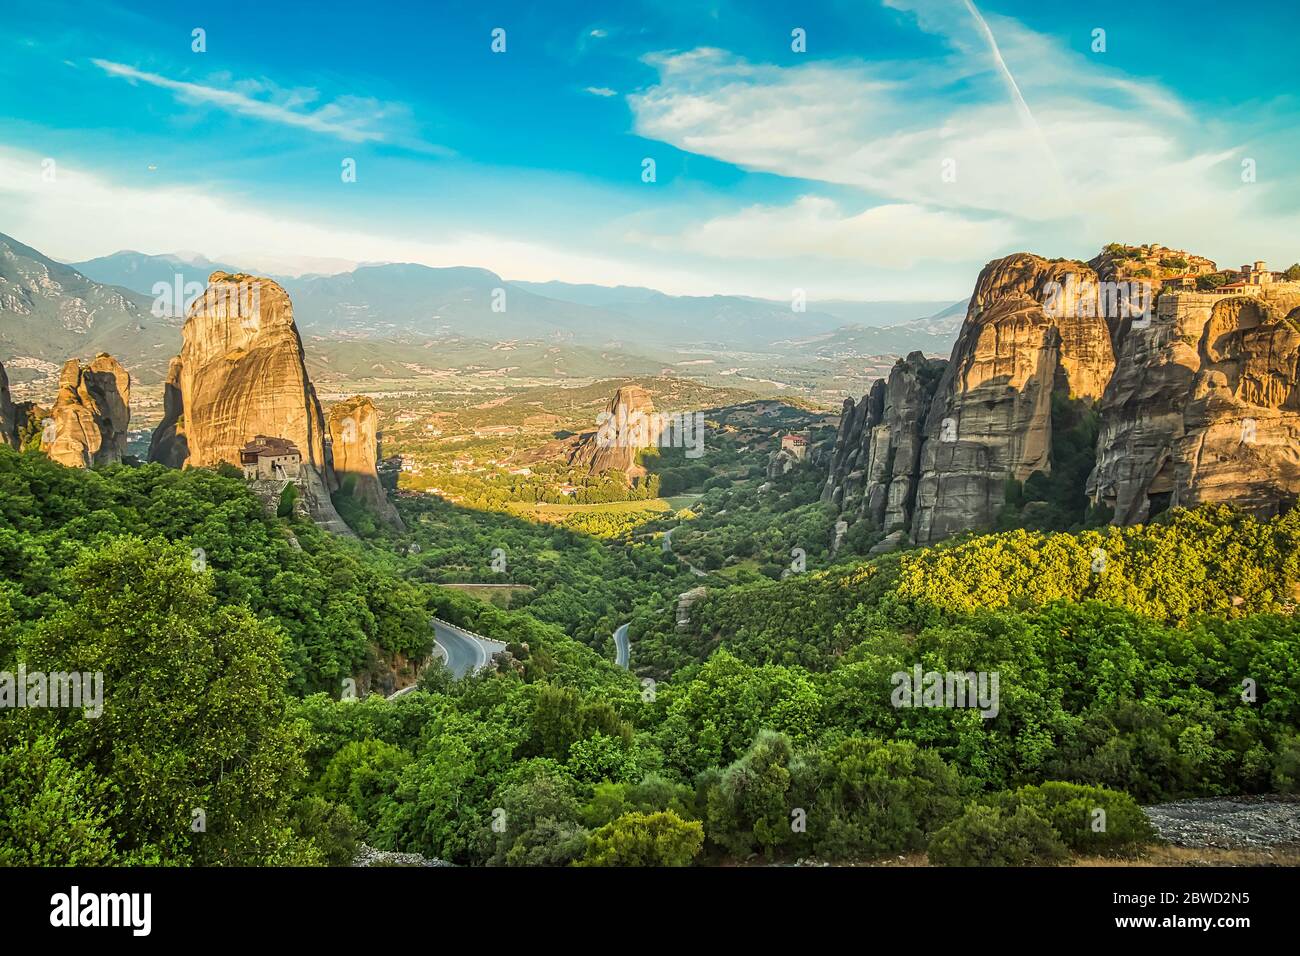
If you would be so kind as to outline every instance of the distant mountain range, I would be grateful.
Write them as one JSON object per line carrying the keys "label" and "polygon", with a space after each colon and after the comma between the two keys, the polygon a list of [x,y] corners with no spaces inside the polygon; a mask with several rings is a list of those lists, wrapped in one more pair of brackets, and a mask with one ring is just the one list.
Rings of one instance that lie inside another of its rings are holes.
{"label": "distant mountain range", "polygon": [[703,297],[673,296],[644,287],[581,285],[553,281],[544,283],[516,282],[512,284],[551,298],[615,312],[634,318],[666,325],[676,341],[697,344],[735,344],[747,349],[790,339],[795,336],[831,331],[844,326],[893,327],[952,307],[949,301],[891,301],[865,302],[841,300],[809,301],[805,312],[794,312],[790,302],[750,297],[722,295]]}
{"label": "distant mountain range", "polygon": [[[742,296],[673,296],[645,287],[584,285],[559,282],[511,282],[488,270],[463,267],[437,268],[407,263],[364,265],[334,276],[273,277],[290,292],[297,320],[304,331],[329,331],[360,339],[446,334],[491,339],[528,338],[602,346],[628,344],[678,348],[686,346],[753,351],[796,338],[833,332],[847,325],[891,329],[943,313],[954,305],[946,301],[890,302],[852,302],[840,300],[809,303],[806,311],[793,312],[790,303]],[[185,282],[203,282],[212,270],[257,272],[249,267],[172,254],[152,256],[132,251],[72,264],[89,278],[151,296],[156,283],[172,284],[180,274]]]}
{"label": "distant mountain range", "polygon": [[[413,367],[447,367],[450,357],[482,356],[487,367],[519,367],[531,372],[592,370],[603,362],[614,368],[647,372],[676,365],[755,368],[789,361],[814,373],[828,362],[905,354],[913,350],[947,354],[966,305],[943,302],[813,302],[798,313],[786,302],[738,296],[671,296],[650,288],[508,281],[488,270],[389,263],[361,265],[346,273],[292,277],[270,275],[290,293],[297,323],[318,361],[344,375],[369,371],[380,378],[414,376]],[[179,346],[182,321],[174,302],[177,283],[196,292],[214,271],[260,273],[247,263],[213,261],[197,254],[150,255],[128,250],[74,264],[62,264],[11,238],[0,234],[0,353],[21,381],[24,360],[49,365],[104,350],[116,355],[144,382],[160,381]],[[154,316],[151,311],[159,286],[167,288],[173,315]],[[567,359],[556,348],[574,351]]]}
{"label": "distant mountain range", "polygon": [[181,320],[155,317],[150,312],[151,298],[123,286],[93,280],[74,267],[62,264],[0,233],[0,349],[4,360],[21,359],[9,365],[11,378],[21,382],[36,363],[60,365],[71,357],[89,357],[100,351],[108,351],[137,367],[149,366],[161,376],[179,344]]}
{"label": "distant mountain range", "polygon": [[238,268],[227,263],[219,263],[197,254],[176,253],[161,255],[149,255],[133,251],[119,251],[111,255],[69,264],[90,279],[103,284],[120,286],[152,299],[156,283],[173,284],[176,276],[181,274],[186,282],[206,282],[207,276],[216,271],[239,272]]}

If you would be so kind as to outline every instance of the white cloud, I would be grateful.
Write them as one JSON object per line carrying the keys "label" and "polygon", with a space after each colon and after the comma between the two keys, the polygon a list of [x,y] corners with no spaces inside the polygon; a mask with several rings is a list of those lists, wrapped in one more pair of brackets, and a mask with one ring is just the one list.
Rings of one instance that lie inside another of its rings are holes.
{"label": "white cloud", "polygon": [[1005,246],[1014,237],[1011,227],[1001,219],[973,220],[954,213],[908,204],[888,204],[873,207],[855,215],[845,215],[833,201],[814,196],[804,196],[788,206],[755,206],[689,227],[676,238],[651,240],[657,247],[686,249],[698,254],[772,260],[807,257],[868,263],[878,267],[905,268],[923,261],[969,261],[974,249],[986,255]]}
{"label": "white cloud", "polygon": [[252,117],[263,121],[329,135],[353,143],[386,142],[438,152],[450,152],[443,147],[420,143],[410,137],[385,131],[376,124],[404,113],[404,108],[393,104],[385,104],[370,98],[342,97],[307,111],[302,109],[319,98],[317,91],[310,89],[279,91],[259,80],[243,80],[231,83],[231,88],[176,80],[109,60],[93,59],[93,63],[109,75],[171,91],[182,103],[211,105],[231,113]]}
{"label": "white cloud", "polygon": [[[884,64],[856,60],[816,61],[786,67],[751,62],[722,50],[705,48],[647,58],[659,71],[658,83],[628,98],[638,134],[745,168],[791,178],[857,188],[875,201],[999,217],[1017,225],[1020,236],[1055,235],[1056,240],[1100,242],[1136,236],[1207,245],[1222,241],[1224,231],[1280,233],[1297,223],[1270,213],[1268,184],[1242,185],[1239,178],[1241,149],[1232,139],[1214,140],[1214,129],[1157,84],[1123,75],[1007,18],[988,16],[987,27],[968,3],[931,0],[886,0],[886,5],[915,14],[917,25],[948,40],[950,53],[933,61]],[[1235,222],[1225,227],[1223,211],[1232,208]],[[955,181],[944,178],[945,169],[956,169]]]}
{"label": "white cloud", "polygon": [[241,264],[267,272],[276,270],[266,263],[302,262],[314,258],[368,262],[412,262],[435,266],[479,266],[512,279],[539,281],[551,280],[653,286],[668,292],[703,294],[719,291],[713,279],[693,270],[641,261],[633,254],[624,259],[484,233],[448,232],[444,240],[431,242],[343,227],[296,217],[281,210],[243,204],[218,197],[220,190],[172,186],[141,188],[123,186],[60,161],[53,183],[42,177],[42,156],[0,145],[0,230],[48,255],[74,262],[127,248],[157,254],[188,248],[215,260],[223,256],[238,256]]}
{"label": "white cloud", "polygon": [[[662,75],[656,87],[629,97],[639,134],[741,166],[789,177],[857,187],[892,200],[998,212],[1030,220],[1054,219],[1092,209],[1096,186],[1125,187],[1136,198],[1145,190],[1166,190],[1168,171],[1186,162],[1190,154],[1171,130],[1152,123],[1149,116],[1060,92],[1032,101],[1032,124],[1006,96],[983,97],[977,102],[954,94],[941,71],[898,83],[878,68],[859,63],[815,63],[791,68],[754,64],[721,51],[705,49],[651,59]],[[944,180],[944,160],[956,160],[956,181]],[[1204,171],[1195,187],[1216,188]],[[1108,88],[1131,90],[1133,85],[1107,83]]]}
{"label": "white cloud", "polygon": [[617,91],[607,87],[589,87],[585,88],[586,93],[602,97],[612,97],[617,95]]}

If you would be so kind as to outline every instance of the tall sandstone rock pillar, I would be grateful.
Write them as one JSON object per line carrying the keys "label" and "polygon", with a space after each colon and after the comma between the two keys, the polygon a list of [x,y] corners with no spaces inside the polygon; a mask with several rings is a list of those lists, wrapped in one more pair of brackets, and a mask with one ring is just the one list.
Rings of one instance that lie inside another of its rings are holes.
{"label": "tall sandstone rock pillar", "polygon": [[97,467],[121,462],[126,454],[130,416],[130,376],[122,365],[109,355],[102,353],[84,367],[77,359],[68,360],[61,371],[58,394],[50,413],[49,437],[43,439],[42,449],[54,461],[70,467]]}
{"label": "tall sandstone rock pillar", "polygon": [[12,401],[7,374],[2,363],[0,365],[0,440],[14,449],[18,448],[18,434],[20,426],[18,410]]}
{"label": "tall sandstone rock pillar", "polygon": [[619,387],[601,419],[597,431],[583,435],[570,456],[569,464],[576,469],[586,469],[591,475],[613,470],[621,471],[630,478],[638,478],[645,474],[644,469],[635,463],[638,452],[655,446],[660,438],[653,400],[648,391],[639,385],[630,384]]}
{"label": "tall sandstone rock pillar", "polygon": [[272,279],[214,271],[204,295],[191,303],[185,323],[179,365],[169,370],[169,385],[179,393],[179,403],[173,401],[151,442],[151,459],[184,466],[211,467],[224,462],[239,467],[242,446],[259,435],[281,437],[294,443],[303,455],[300,491],[312,519],[329,531],[351,534],[333,506],[329,493],[338,487],[326,454],[324,420],[319,400],[307,374],[303,349],[288,293]]}
{"label": "tall sandstone rock pillar", "polygon": [[379,422],[377,410],[369,397],[357,396],[331,407],[328,417],[332,465],[341,489],[375,513],[389,526],[400,531],[406,530],[400,517],[379,481],[377,470],[379,451]]}
{"label": "tall sandstone rock pillar", "polygon": [[1090,266],[1074,261],[1054,262],[1022,252],[993,262],[982,271],[949,364],[928,412],[911,540],[924,545],[963,531],[989,529],[1005,501],[1006,480],[1024,480],[1035,471],[1051,471],[1052,395],[1058,392],[1075,399],[1094,401],[1100,397],[1116,366],[1108,320],[1066,296],[1045,310],[1049,287],[1072,288],[1095,286],[1099,276]]}

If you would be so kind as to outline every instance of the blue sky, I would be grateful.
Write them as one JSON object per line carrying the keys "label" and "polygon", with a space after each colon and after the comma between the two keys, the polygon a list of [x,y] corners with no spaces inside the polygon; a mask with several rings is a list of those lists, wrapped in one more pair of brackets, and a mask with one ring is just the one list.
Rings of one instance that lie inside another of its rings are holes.
{"label": "blue sky", "polygon": [[[515,279],[641,284],[681,293],[739,293],[785,298],[797,287],[811,298],[932,299],[967,294],[982,263],[1017,249],[1088,258],[1106,241],[1156,241],[1192,249],[1230,265],[1262,257],[1282,266],[1300,258],[1300,177],[1293,56],[1300,16],[1291,2],[1253,4],[1248,18],[1215,3],[1156,4],[900,0],[818,3],[155,3],[70,5],[51,0],[8,13],[0,45],[0,230],[59,258],[81,259],[129,247],[154,253],[184,250],[266,264],[267,271],[383,260],[483,266]],[[505,53],[490,49],[495,28],[505,29]],[[195,28],[206,30],[206,52],[192,50]],[[356,182],[341,180],[343,161],[355,160]],[[796,28],[807,36],[804,53],[791,49]],[[655,161],[655,182],[643,182],[644,160]]]}

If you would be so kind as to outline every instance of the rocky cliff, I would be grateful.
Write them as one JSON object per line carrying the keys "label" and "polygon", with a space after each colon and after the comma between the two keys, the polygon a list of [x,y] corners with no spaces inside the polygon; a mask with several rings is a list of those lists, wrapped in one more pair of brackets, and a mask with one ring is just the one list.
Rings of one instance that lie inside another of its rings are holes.
{"label": "rocky cliff", "polygon": [[[971,528],[989,528],[1005,502],[1006,480],[1024,481],[1035,472],[1050,473],[1053,393],[1087,403],[1099,399],[1115,367],[1110,325],[1093,307],[1083,307],[1083,289],[1096,288],[1100,276],[1089,266],[1075,262],[1053,262],[1028,254],[1016,254],[988,264],[979,276],[965,322],[927,416],[911,539],[923,545]],[[1051,287],[1063,290],[1047,308]]]}
{"label": "rocky cliff", "polygon": [[585,470],[592,474],[613,470],[620,471],[634,478],[644,474],[644,469],[634,463],[638,451],[655,446],[659,438],[659,431],[652,397],[643,387],[636,385],[623,385],[617,390],[610,403],[599,418],[597,431],[583,435],[570,456],[569,463],[573,468]]}
{"label": "rocky cliff", "polygon": [[11,398],[8,378],[4,366],[0,363],[0,441],[14,448],[18,448],[18,432],[21,424],[18,419],[18,412]]}
{"label": "rocky cliff", "polygon": [[61,364],[70,355],[93,355],[108,348],[145,380],[155,382],[161,377],[160,344],[172,339],[180,322],[169,317],[156,317],[151,313],[152,297],[93,281],[72,267],[56,261],[6,235],[0,234],[0,355]]}
{"label": "rocky cliff", "polygon": [[210,467],[224,462],[239,466],[241,448],[258,435],[281,437],[295,444],[302,454],[302,475],[298,489],[316,523],[336,533],[351,533],[334,508],[329,494],[338,486],[326,454],[324,417],[313,386],[307,374],[302,344],[288,294],[273,279],[214,271],[204,296],[191,303],[182,332],[183,346],[178,360],[169,368],[170,404],[151,442],[151,459],[181,466]]}
{"label": "rocky cliff", "polygon": [[[1261,512],[1288,506],[1300,493],[1300,395],[1296,383],[1300,351],[1300,285],[1280,282],[1237,294],[1202,294],[1182,288],[1156,293],[1163,270],[1213,271],[1212,261],[1161,247],[1112,247],[1087,264],[1020,253],[992,262],[981,273],[950,361],[945,363],[908,355],[859,402],[846,401],[823,495],[851,520],[864,517],[882,532],[907,531],[910,541],[924,545],[967,530],[991,529],[1006,504],[1009,485],[1052,476],[1054,439],[1089,415],[1098,420],[1095,466],[1085,488],[1093,505],[1113,507],[1116,523],[1139,522],[1168,506],[1223,500]],[[1078,485],[1093,461],[1085,456]]]}
{"label": "rocky cliff", "polygon": [[163,392],[164,408],[162,422],[152,435],[148,457],[148,461],[161,463],[174,468],[182,468],[189,457],[188,443],[185,434],[181,378],[182,360],[177,356],[170,361]]}
{"label": "rocky cliff", "polygon": [[102,352],[87,366],[75,359],[69,360],[61,371],[58,391],[42,441],[42,450],[53,460],[70,467],[96,467],[121,462],[126,452],[130,414],[130,376],[117,360]]}
{"label": "rocky cliff", "polygon": [[1121,342],[1119,366],[1103,397],[1096,466],[1088,482],[1088,495],[1095,504],[1113,509],[1116,524],[1140,523],[1164,508],[1222,501],[1263,514],[1294,505],[1300,488],[1300,292],[1280,286],[1251,297],[1187,293],[1162,299],[1150,327],[1130,329]]}
{"label": "rocky cliff", "polygon": [[363,396],[357,396],[331,407],[328,418],[332,464],[342,491],[374,512],[388,525],[398,530],[405,530],[401,519],[380,483],[377,471],[379,452],[379,424],[378,413],[371,399]]}
{"label": "rocky cliff", "polygon": [[910,527],[917,487],[918,470],[927,416],[937,387],[948,363],[914,352],[897,363],[887,379],[876,380],[871,391],[857,403],[846,400],[837,437],[831,453],[830,476],[822,497],[836,504],[842,512],[855,519],[865,517],[883,531]]}

